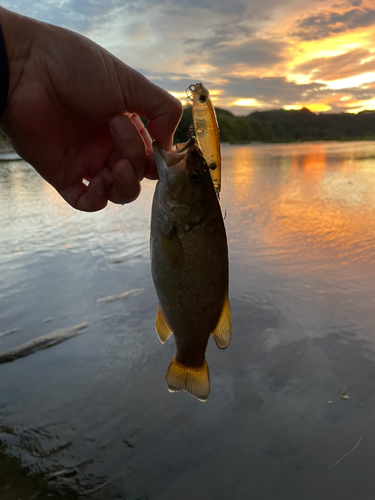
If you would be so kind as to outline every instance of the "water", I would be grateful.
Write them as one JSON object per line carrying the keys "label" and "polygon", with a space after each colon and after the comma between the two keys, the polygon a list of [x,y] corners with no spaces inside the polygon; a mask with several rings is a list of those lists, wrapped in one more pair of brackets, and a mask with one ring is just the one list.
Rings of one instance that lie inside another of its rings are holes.
{"label": "water", "polygon": [[[59,498],[86,493],[90,498],[167,500],[200,498],[220,500],[252,498],[256,500],[313,500],[317,498],[372,499],[375,485],[373,470],[375,391],[375,309],[374,305],[375,257],[375,142],[242,146],[223,146],[224,177],[221,203],[226,216],[230,264],[230,296],[233,320],[233,339],[229,350],[220,351],[211,339],[206,353],[211,375],[211,396],[204,405],[185,393],[169,395],[163,379],[175,349],[172,339],[162,346],[153,331],[157,302],[151,279],[148,249],[150,208],[155,183],[145,181],[140,199],[128,206],[110,206],[98,214],[75,212],[22,160],[0,164],[0,352],[54,330],[87,321],[90,327],[81,335],[59,345],[0,367],[0,439],[8,457],[0,459],[0,466],[11,457],[46,478],[45,490]],[[25,492],[11,497],[15,482],[11,475],[0,484],[1,498],[31,498],[31,484],[41,492],[40,475],[24,478]],[[97,300],[138,288],[142,293],[109,302]],[[344,391],[350,399],[340,399]]]}

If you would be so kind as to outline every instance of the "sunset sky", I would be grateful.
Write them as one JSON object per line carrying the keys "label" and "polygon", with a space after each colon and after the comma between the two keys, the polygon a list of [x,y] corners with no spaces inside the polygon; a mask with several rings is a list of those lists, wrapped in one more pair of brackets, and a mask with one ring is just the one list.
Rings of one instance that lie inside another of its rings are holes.
{"label": "sunset sky", "polygon": [[182,100],[186,97],[185,90],[191,83],[202,81],[211,92],[216,106],[231,110],[234,114],[247,114],[254,110],[275,109],[298,109],[304,106],[315,112],[357,112],[366,109],[375,109],[375,0],[284,0],[172,0],[168,1],[148,0],[47,0],[42,2],[31,0],[7,0],[1,5],[16,12],[77,31],[103,46],[129,65],[137,69],[151,80]]}

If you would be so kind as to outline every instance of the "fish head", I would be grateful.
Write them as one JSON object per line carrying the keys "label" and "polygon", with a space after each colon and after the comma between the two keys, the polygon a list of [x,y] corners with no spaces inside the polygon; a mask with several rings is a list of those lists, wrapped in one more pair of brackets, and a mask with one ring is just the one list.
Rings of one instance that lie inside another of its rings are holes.
{"label": "fish head", "polygon": [[186,143],[168,152],[162,149],[160,145],[155,141],[153,145],[154,154],[159,176],[158,193],[158,203],[163,214],[176,226],[183,230],[187,231],[202,221],[210,210],[214,203],[218,203],[207,163],[196,144],[196,139],[193,137]]}

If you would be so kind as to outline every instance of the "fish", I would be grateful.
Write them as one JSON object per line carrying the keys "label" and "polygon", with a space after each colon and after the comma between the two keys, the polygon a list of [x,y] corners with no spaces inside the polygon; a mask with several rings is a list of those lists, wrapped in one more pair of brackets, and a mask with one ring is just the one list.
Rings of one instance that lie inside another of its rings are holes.
{"label": "fish", "polygon": [[229,274],[228,267],[228,248],[225,228],[220,206],[212,181],[207,163],[196,143],[194,136],[181,148],[166,152],[156,141],[152,144],[159,177],[153,199],[151,221],[151,272],[159,302],[155,327],[160,342],[165,343],[173,331],[176,347],[176,353],[167,370],[166,381],[169,391],[187,391],[201,401],[207,400],[210,392],[209,370],[205,357],[206,348],[211,332],[218,347],[224,349],[229,346],[231,338],[231,314],[228,293]]}
{"label": "fish", "polygon": [[221,161],[220,136],[219,127],[214,107],[211,100],[209,92],[205,86],[201,83],[197,83],[189,86],[186,92],[189,98],[192,102],[192,111],[195,133],[198,145],[202,152],[210,169],[212,180],[217,194],[219,194],[221,189]]}

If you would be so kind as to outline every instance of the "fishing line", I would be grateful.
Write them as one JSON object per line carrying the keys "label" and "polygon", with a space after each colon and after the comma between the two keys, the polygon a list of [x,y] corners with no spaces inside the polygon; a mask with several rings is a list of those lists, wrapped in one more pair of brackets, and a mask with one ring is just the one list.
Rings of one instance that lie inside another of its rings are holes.
{"label": "fishing line", "polygon": [[[237,226],[235,214],[231,204],[230,197],[231,196],[228,196],[228,200],[229,208],[233,216],[234,225],[237,237],[238,245],[240,254],[241,262],[245,279],[246,282],[247,280],[247,275],[244,264],[241,246],[239,235],[239,232]],[[263,340],[262,336],[260,332],[258,332],[257,335],[259,339],[261,348],[263,354],[265,354],[265,352]],[[229,192],[229,186],[225,171],[225,169],[222,169],[223,174],[224,172],[224,177],[227,190],[228,194]]]}
{"label": "fishing line", "polygon": [[[230,201],[230,196],[228,196],[228,200],[229,208],[231,212],[233,215],[234,225],[237,237],[240,254],[241,262],[244,273],[245,274],[246,274],[244,264],[241,247],[239,236],[239,233],[237,227],[235,215]],[[229,186],[226,175],[225,170],[226,169],[222,169],[223,173],[224,173],[224,177],[227,189],[228,194],[229,192]]]}

